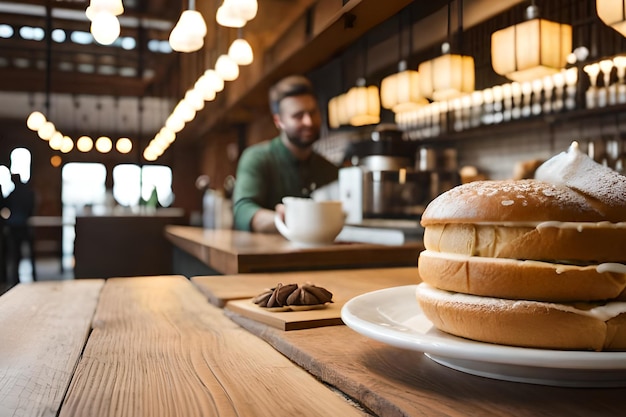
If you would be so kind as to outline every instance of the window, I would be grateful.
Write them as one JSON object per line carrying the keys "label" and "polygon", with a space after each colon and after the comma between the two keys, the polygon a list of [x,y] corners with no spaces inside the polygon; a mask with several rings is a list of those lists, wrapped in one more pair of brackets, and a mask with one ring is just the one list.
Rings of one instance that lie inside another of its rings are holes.
{"label": "window", "polygon": [[113,194],[114,198],[120,205],[130,207],[137,206],[139,203],[140,191],[140,183],[141,169],[138,165],[126,164],[114,166],[112,174],[113,182]]}
{"label": "window", "polygon": [[163,207],[167,207],[171,205],[173,201],[172,184],[172,172],[170,167],[158,165],[147,165],[142,167],[132,164],[122,164],[113,168],[113,196],[119,205],[130,207],[137,206],[142,198],[143,201],[148,201],[154,188],[156,187],[159,203]]}
{"label": "window", "polygon": [[26,183],[30,180],[31,174],[31,154],[29,150],[24,148],[15,148],[11,153],[10,158],[11,164],[10,168],[10,172],[14,174],[20,174],[22,182]]}
{"label": "window", "polygon": [[147,165],[143,167],[142,174],[142,179],[141,196],[144,201],[148,201],[151,195],[153,188],[156,188],[158,197],[159,204],[163,207],[168,207],[173,203],[174,197],[172,190],[172,172],[170,167],[158,165]]}

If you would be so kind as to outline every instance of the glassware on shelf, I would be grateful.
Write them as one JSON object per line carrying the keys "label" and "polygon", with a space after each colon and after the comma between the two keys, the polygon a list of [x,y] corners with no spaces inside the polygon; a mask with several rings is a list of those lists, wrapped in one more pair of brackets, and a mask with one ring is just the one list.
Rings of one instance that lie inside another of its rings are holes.
{"label": "glassware on shelf", "polygon": [[507,121],[511,120],[512,116],[513,98],[512,87],[511,83],[507,83],[502,86],[503,105],[503,109],[502,113],[503,121]]}
{"label": "glassware on shelf", "polygon": [[618,76],[617,85],[617,103],[626,103],[626,85],[625,81],[626,69],[626,56],[618,55],[613,58],[613,62],[617,70],[617,78]]}
{"label": "glassware on shelf", "polygon": [[462,111],[463,129],[467,129],[471,127],[471,110],[472,104],[471,95],[468,94],[461,97]]}
{"label": "glassware on shelf", "polygon": [[454,112],[454,116],[453,129],[455,131],[459,131],[463,130],[463,125],[462,104],[461,97],[457,97],[451,100],[451,107]]}
{"label": "glassware on shelf", "polygon": [[492,87],[493,99],[493,123],[497,124],[503,121],[503,85],[497,85]]}
{"label": "glassware on shelf", "polygon": [[552,103],[554,84],[552,76],[549,75],[544,77],[541,81],[543,86],[544,95],[543,110],[544,113],[552,113]]}
{"label": "glassware on shelf", "polygon": [[615,104],[615,98],[612,103],[611,103],[610,94],[610,88],[611,72],[614,65],[613,60],[609,59],[604,59],[606,60],[602,60],[598,63],[602,76],[603,82],[603,86],[598,88],[598,106],[603,107],[607,105],[607,104]]}
{"label": "glassware on shelf", "polygon": [[532,82],[526,81],[521,83],[521,89],[523,97],[523,106],[521,112],[522,117],[529,117],[532,112],[531,108],[533,91]]}
{"label": "glassware on shelf", "polygon": [[590,82],[590,86],[586,92],[586,106],[589,108],[593,108],[597,107],[597,84],[598,76],[600,71],[600,67],[598,63],[594,63],[583,66],[583,71],[588,75]]}
{"label": "glassware on shelf", "polygon": [[520,82],[514,82],[510,84],[512,93],[513,104],[511,114],[513,119],[518,119],[521,117],[522,99],[522,90]]}
{"label": "glassware on shelf", "polygon": [[567,109],[571,110],[576,108],[576,98],[578,78],[578,70],[575,66],[566,70],[564,75],[566,87],[566,91],[565,106]]}
{"label": "glassware on shelf", "polygon": [[480,117],[480,121],[484,124],[489,125],[493,123],[493,103],[494,99],[493,94],[493,88],[487,88],[482,91],[481,96],[481,100],[483,104],[482,109],[483,109],[482,114]]}
{"label": "glassware on shelf", "polygon": [[542,110],[542,102],[543,80],[541,79],[536,79],[532,81],[532,100],[531,111],[532,115],[537,115],[541,114]]}
{"label": "glassware on shelf", "polygon": [[553,105],[553,112],[560,112],[564,107],[564,97],[565,76],[564,72],[560,72],[553,75],[552,78],[555,90],[555,99]]}

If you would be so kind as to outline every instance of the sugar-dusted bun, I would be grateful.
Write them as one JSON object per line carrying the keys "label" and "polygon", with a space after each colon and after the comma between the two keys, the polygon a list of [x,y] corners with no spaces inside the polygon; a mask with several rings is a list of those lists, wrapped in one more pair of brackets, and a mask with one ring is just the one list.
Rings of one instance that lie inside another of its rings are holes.
{"label": "sugar-dusted bun", "polygon": [[517,301],[455,293],[436,289],[422,282],[417,288],[416,297],[424,314],[438,329],[460,337],[486,342],[507,345],[537,348],[572,350],[626,350],[626,302],[612,302],[604,304],[560,304],[532,301]]}
{"label": "sugar-dusted bun", "polygon": [[613,299],[626,299],[626,266],[617,264],[608,264],[588,266],[576,266],[534,261],[522,261],[511,259],[498,259],[437,252],[427,250],[420,253],[418,263],[419,274],[422,280],[431,286],[444,290],[475,295],[510,299],[558,302],[585,301],[595,301]]}
{"label": "sugar-dusted bun", "polygon": [[421,224],[426,227],[434,224],[445,223],[488,223],[508,224],[513,223],[531,225],[546,221],[577,222],[599,222],[603,221],[618,222],[626,220],[626,205],[611,207],[619,202],[609,201],[604,203],[590,198],[566,186],[552,184],[533,179],[525,180],[479,181],[460,185],[440,195],[429,204],[422,215]]}
{"label": "sugar-dusted bun", "polygon": [[626,262],[626,222],[615,223],[603,222],[553,222],[547,221],[533,226],[520,224],[462,224],[458,223],[446,224],[432,224],[426,227],[424,234],[424,247],[429,250],[475,256],[553,261],[576,263]]}

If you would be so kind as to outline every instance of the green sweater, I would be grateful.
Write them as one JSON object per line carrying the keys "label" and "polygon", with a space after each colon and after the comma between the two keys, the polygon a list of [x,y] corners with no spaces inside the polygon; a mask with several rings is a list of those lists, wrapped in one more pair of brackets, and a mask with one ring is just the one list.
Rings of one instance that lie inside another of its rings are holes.
{"label": "green sweater", "polygon": [[242,154],[238,164],[233,198],[234,228],[240,230],[251,230],[251,220],[255,213],[261,208],[273,210],[277,204],[282,202],[282,198],[286,196],[308,197],[313,190],[338,179],[338,167],[315,152],[307,161],[298,161],[281,141],[280,136],[269,141],[263,142],[247,148]]}

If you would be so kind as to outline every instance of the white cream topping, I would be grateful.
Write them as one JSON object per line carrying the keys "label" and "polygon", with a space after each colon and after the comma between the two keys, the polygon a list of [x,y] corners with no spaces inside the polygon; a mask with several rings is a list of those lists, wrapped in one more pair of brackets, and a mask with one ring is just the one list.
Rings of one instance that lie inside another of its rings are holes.
{"label": "white cream topping", "polygon": [[598,222],[572,222],[550,221],[541,221],[533,222],[529,221],[523,222],[516,222],[512,221],[508,222],[500,222],[494,221],[492,222],[472,222],[472,224],[482,226],[492,226],[515,227],[528,227],[541,229],[546,228],[576,229],[580,231],[583,229],[598,229],[602,228],[617,229],[626,229],[626,222],[618,222],[614,223],[606,221]]}
{"label": "white cream topping", "polygon": [[567,152],[562,152],[543,163],[535,172],[536,179],[555,184],[566,186],[609,205],[626,205],[626,178],[610,168],[600,165],[580,150],[577,142],[573,142]]}
{"label": "white cream topping", "polygon": [[491,306],[499,308],[512,308],[522,305],[548,307],[589,317],[603,321],[607,321],[623,313],[626,313],[626,302],[622,301],[614,301],[585,310],[577,308],[571,305],[545,302],[541,302],[525,300],[512,300],[478,296],[453,292],[437,289],[424,283],[418,285],[417,292],[421,294],[425,297],[442,301],[464,304],[477,304],[488,307]]}
{"label": "white cream topping", "polygon": [[603,264],[599,264],[596,268],[597,273],[603,273],[607,272],[614,273],[626,274],[626,265],[618,263],[601,263]]}
{"label": "white cream topping", "polygon": [[488,263],[536,265],[538,267],[553,267],[556,273],[560,274],[568,270],[575,269],[585,269],[594,268],[598,274],[609,273],[626,274],[626,265],[619,263],[604,263],[584,266],[578,265],[563,264],[532,260],[521,260],[505,258],[492,258],[475,256],[453,253],[445,253],[428,250],[421,252],[426,256],[433,258],[448,259],[466,262]]}

